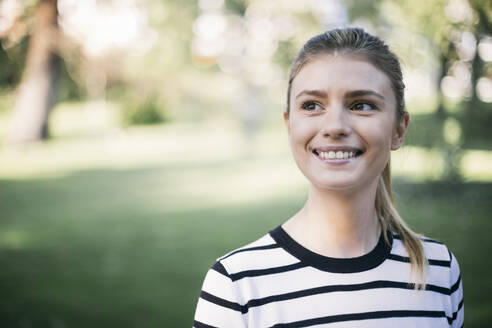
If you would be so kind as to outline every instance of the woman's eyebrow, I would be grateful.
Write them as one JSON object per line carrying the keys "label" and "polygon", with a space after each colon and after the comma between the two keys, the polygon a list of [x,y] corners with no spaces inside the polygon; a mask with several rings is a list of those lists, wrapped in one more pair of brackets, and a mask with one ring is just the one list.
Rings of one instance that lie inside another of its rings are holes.
{"label": "woman's eyebrow", "polygon": [[[350,91],[346,93],[346,97],[353,98],[353,97],[366,96],[375,96],[383,100],[385,100],[384,96],[383,96],[379,93],[372,90],[353,90],[355,91]],[[326,92],[322,90],[304,90],[297,94],[296,99],[304,95],[308,95],[315,96],[321,98],[327,98],[328,96],[327,92]]]}
{"label": "woman's eyebrow", "polygon": [[315,96],[321,98],[325,98],[328,96],[327,92],[326,92],[322,90],[303,90],[303,91],[297,94],[296,99],[303,95],[310,95]]}
{"label": "woman's eyebrow", "polygon": [[353,98],[351,97],[368,96],[375,96],[383,100],[385,100],[384,96],[374,91],[370,90],[355,90],[346,93],[346,97]]}

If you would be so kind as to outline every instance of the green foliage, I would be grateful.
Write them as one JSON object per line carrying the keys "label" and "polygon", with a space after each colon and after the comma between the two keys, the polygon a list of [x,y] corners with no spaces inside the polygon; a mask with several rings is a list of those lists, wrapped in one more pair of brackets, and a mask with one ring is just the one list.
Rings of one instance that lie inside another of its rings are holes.
{"label": "green foliage", "polygon": [[492,2],[488,0],[467,0],[477,13],[479,21],[478,24],[478,28],[480,33],[492,33]]}
{"label": "green foliage", "polygon": [[24,65],[26,57],[27,48],[29,43],[29,38],[27,37],[17,44],[8,49],[6,49],[0,45],[0,87],[5,88],[15,88],[19,83],[24,69]]}
{"label": "green foliage", "polygon": [[457,117],[461,124],[464,135],[464,141],[463,148],[489,150],[491,149],[490,136],[491,138],[492,114],[491,105],[478,101],[471,103],[467,106],[475,106],[475,110],[473,115],[467,115],[469,112],[460,113]]}
{"label": "green foliage", "polygon": [[432,1],[422,0],[407,1],[401,0],[393,0],[388,2],[398,5],[392,9],[399,10],[398,22],[394,21],[392,23],[426,35],[428,37],[438,45],[449,42],[449,22],[445,14],[444,9],[448,2],[447,0],[436,0]]}
{"label": "green foliage", "polygon": [[357,18],[369,19],[371,22],[376,24],[379,23],[379,13],[381,1],[368,0],[346,0],[348,8],[349,15],[352,20],[359,19]]}
{"label": "green foliage", "polygon": [[226,0],[225,3],[225,7],[228,11],[242,16],[244,15],[248,5],[246,0]]}
{"label": "green foliage", "polygon": [[279,41],[277,49],[274,56],[274,61],[280,64],[280,66],[286,70],[288,69],[295,58],[298,50],[294,44],[292,39],[287,40],[283,40]]}
{"label": "green foliage", "polygon": [[127,126],[136,125],[145,125],[156,124],[164,122],[166,119],[164,115],[163,106],[159,101],[156,96],[151,96],[146,99],[142,101],[142,100],[127,98],[122,104],[122,113],[121,117],[123,125]]}
{"label": "green foliage", "polygon": [[[437,86],[439,97],[438,109],[434,115],[418,116],[414,118],[409,130],[410,142],[420,146],[429,147],[438,147],[444,151],[447,174],[442,179],[446,179],[450,177],[457,178],[460,174],[458,170],[461,152],[466,148],[490,149],[490,126],[492,122],[492,114],[489,109],[490,105],[480,101],[474,92],[478,80],[483,76],[487,76],[487,65],[475,53],[473,58],[464,58],[459,51],[459,43],[463,32],[472,33],[477,42],[485,34],[491,34],[490,16],[492,18],[492,6],[490,1],[474,0],[464,1],[464,5],[470,5],[469,14],[463,13],[463,17],[453,18],[449,14],[458,9],[451,7],[450,1],[440,0],[432,1],[418,0],[414,1],[392,0],[386,2],[386,14],[391,24],[420,34],[432,43],[435,57],[438,61],[438,71]],[[469,64],[471,77],[471,96],[464,97],[456,102],[447,102],[442,92],[440,82],[446,75],[453,76],[452,67],[457,63],[464,63]],[[462,139],[458,145],[452,145],[443,140],[443,125],[447,118],[455,119],[459,124],[462,134]]]}
{"label": "green foliage", "polygon": [[412,114],[411,117],[410,122],[405,140],[405,144],[428,148],[442,146],[443,142],[443,119],[433,114]]}
{"label": "green foliage", "polygon": [[10,89],[0,89],[0,113],[13,110],[14,105],[14,93],[12,93]]}
{"label": "green foliage", "polygon": [[86,96],[86,92],[82,86],[76,82],[70,74],[68,69],[67,64],[63,57],[56,56],[56,60],[57,64],[56,91],[56,102],[77,101],[81,100]]}

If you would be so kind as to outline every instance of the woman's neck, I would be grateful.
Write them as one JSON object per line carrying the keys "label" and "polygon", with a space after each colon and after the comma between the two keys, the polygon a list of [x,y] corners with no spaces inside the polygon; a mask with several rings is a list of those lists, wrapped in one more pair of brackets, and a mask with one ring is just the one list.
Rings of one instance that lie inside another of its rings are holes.
{"label": "woman's neck", "polygon": [[315,186],[310,186],[308,199],[303,208],[282,226],[292,238],[307,248],[319,254],[332,257],[345,258],[361,256],[371,251],[378,242],[380,229],[375,209],[375,200],[377,180],[373,184],[364,189],[360,189],[349,193],[337,191],[320,189]]}

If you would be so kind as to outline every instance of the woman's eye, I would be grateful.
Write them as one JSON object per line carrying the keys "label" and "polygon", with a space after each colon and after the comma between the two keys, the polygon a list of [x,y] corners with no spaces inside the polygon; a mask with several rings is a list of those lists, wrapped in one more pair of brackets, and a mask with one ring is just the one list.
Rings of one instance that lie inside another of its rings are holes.
{"label": "woman's eye", "polygon": [[314,111],[319,109],[320,107],[320,105],[315,102],[309,101],[304,103],[301,106],[302,109],[309,111]]}
{"label": "woman's eye", "polygon": [[359,102],[352,105],[351,109],[357,111],[363,111],[374,110],[375,108],[375,106],[369,103],[363,102]]}

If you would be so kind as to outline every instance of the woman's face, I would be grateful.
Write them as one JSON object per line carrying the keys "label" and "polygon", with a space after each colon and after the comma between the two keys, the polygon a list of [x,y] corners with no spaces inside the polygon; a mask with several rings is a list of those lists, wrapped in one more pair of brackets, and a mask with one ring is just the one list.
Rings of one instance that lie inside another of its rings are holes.
{"label": "woman's face", "polygon": [[299,168],[311,183],[319,188],[337,190],[359,188],[370,185],[379,177],[389,159],[390,151],[400,148],[408,123],[408,113],[404,116],[400,122],[396,122],[396,101],[389,78],[381,71],[365,60],[341,55],[323,55],[314,59],[306,64],[294,79],[291,86],[290,107],[289,115],[283,114],[294,158]]}

